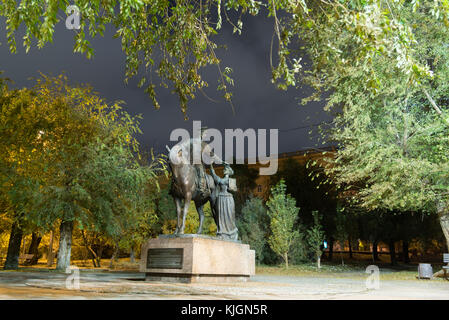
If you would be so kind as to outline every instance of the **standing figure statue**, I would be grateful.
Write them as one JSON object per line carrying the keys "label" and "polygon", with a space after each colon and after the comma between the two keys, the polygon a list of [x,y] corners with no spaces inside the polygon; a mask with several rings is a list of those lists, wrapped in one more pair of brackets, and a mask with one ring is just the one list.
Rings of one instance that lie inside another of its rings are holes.
{"label": "standing figure statue", "polygon": [[[199,216],[199,225],[197,233],[201,234],[205,215],[203,209],[204,205],[210,201],[211,212],[217,227],[217,236],[223,239],[234,240],[238,240],[238,231],[235,221],[235,207],[233,195],[227,190],[236,191],[235,179],[229,178],[234,173],[230,166],[216,155],[207,143],[203,142],[201,138],[192,138],[177,144],[171,149],[167,146],[169,153],[169,166],[171,170],[171,186],[170,193],[174,199],[176,205],[177,217],[177,223],[175,234],[180,235],[184,234],[186,218],[190,203],[193,199]],[[216,175],[212,165],[210,166],[212,176],[206,173],[203,160],[202,155],[208,156],[213,163],[224,163],[224,178],[221,178]],[[201,161],[195,163],[194,156],[197,156]],[[230,181],[234,183],[229,184]]]}
{"label": "standing figure statue", "polygon": [[215,189],[212,196],[214,205],[215,219],[217,226],[217,235],[223,239],[236,240],[238,239],[238,230],[235,221],[235,205],[233,195],[228,191],[230,178],[234,173],[230,165],[224,162],[224,177],[222,178],[216,175],[212,163],[210,166],[210,171],[215,183]]}

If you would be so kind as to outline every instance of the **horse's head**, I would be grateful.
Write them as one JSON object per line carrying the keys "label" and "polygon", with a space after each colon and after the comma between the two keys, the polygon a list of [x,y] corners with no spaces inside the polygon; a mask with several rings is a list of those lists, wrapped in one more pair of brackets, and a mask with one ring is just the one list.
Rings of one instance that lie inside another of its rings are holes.
{"label": "horse's head", "polygon": [[170,149],[167,145],[166,147],[169,152],[169,160],[172,165],[203,164],[218,163],[224,163],[219,156],[218,157],[209,145],[200,139],[189,139],[191,140],[186,140],[175,145]]}
{"label": "horse's head", "polygon": [[168,156],[170,164],[171,165],[173,170],[174,165],[175,166],[186,165],[190,163],[190,157],[189,146],[183,143],[179,144],[177,144],[172,148],[170,150],[167,146],[167,149],[169,149],[169,155]]}

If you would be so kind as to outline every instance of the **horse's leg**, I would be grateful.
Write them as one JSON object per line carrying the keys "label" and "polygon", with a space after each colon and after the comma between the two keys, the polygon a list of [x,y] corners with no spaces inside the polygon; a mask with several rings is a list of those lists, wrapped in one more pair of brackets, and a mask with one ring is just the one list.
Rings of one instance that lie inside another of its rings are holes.
{"label": "horse's leg", "polygon": [[181,226],[181,215],[182,205],[182,201],[180,198],[174,197],[175,205],[176,205],[177,217],[177,224],[175,232],[175,234],[178,234],[180,230]]}
{"label": "horse's leg", "polygon": [[181,228],[179,230],[178,234],[184,234],[185,224],[186,217],[187,215],[191,200],[192,196],[192,194],[191,192],[187,192],[185,195],[184,202],[183,212]]}
{"label": "horse's leg", "polygon": [[203,223],[204,219],[204,213],[203,209],[204,203],[203,204],[195,202],[197,213],[198,211],[199,217],[199,226],[197,232],[197,234],[201,234],[202,232]]}

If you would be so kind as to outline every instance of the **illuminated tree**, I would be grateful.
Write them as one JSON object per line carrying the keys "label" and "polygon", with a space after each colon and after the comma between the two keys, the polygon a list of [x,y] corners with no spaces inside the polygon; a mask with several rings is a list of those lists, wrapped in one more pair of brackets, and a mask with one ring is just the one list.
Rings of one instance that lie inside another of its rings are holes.
{"label": "illuminated tree", "polygon": [[405,3],[400,8],[394,7],[394,13],[412,32],[415,40],[410,58],[424,65],[432,72],[432,77],[422,79],[417,83],[411,81],[410,75],[396,68],[397,61],[395,56],[382,55],[374,56],[371,61],[372,71],[379,81],[374,84],[373,90],[365,88],[370,78],[362,68],[350,68],[345,75],[329,74],[334,80],[331,88],[334,90],[329,99],[328,107],[340,111],[334,122],[331,130],[325,132],[325,139],[339,142],[339,147],[334,157],[330,157],[327,172],[331,180],[341,187],[341,193],[345,198],[354,200],[358,204],[369,211],[401,212],[408,214],[412,212],[437,213],[449,248],[449,181],[448,104],[448,81],[449,77],[448,54],[449,33],[446,25],[432,16],[433,3],[421,2],[420,8],[414,8],[413,4]]}
{"label": "illuminated tree", "polygon": [[281,257],[284,261],[286,268],[289,266],[289,253],[292,245],[298,237],[298,231],[293,228],[298,214],[299,208],[297,208],[295,199],[286,193],[286,187],[284,182],[282,179],[278,184],[271,189],[272,194],[266,204],[268,208],[268,214],[270,218],[270,224],[271,234],[268,240],[268,242],[273,251]]}
{"label": "illuminated tree", "polygon": [[122,235],[123,229],[118,222],[127,219],[130,225],[144,212],[148,204],[144,196],[149,184],[157,183],[157,173],[164,170],[164,166],[160,159],[155,159],[150,166],[140,166],[139,161],[138,145],[134,137],[135,133],[139,132],[137,119],[120,110],[120,104],[108,105],[87,87],[69,87],[64,77],[52,78],[44,76],[31,91],[26,89],[7,94],[3,104],[0,116],[1,149],[7,151],[0,155],[1,185],[3,194],[7,194],[16,222],[20,224],[29,221],[41,228],[51,228],[56,221],[60,221],[60,238],[57,268],[64,270],[70,263],[72,233],[75,223],[80,229],[99,232],[108,237],[116,239]]}
{"label": "illuminated tree", "polygon": [[313,215],[314,221],[312,226],[307,232],[307,241],[314,256],[315,256],[318,268],[321,268],[321,264],[320,264],[322,252],[323,252],[324,233],[321,226],[321,218],[318,211],[313,211]]}

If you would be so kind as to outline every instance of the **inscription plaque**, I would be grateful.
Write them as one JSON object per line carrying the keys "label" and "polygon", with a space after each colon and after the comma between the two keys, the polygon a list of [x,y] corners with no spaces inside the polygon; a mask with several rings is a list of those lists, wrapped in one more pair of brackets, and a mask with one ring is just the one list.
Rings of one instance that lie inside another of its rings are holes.
{"label": "inscription plaque", "polygon": [[183,248],[149,248],[147,256],[147,268],[168,269],[182,269],[183,265]]}

